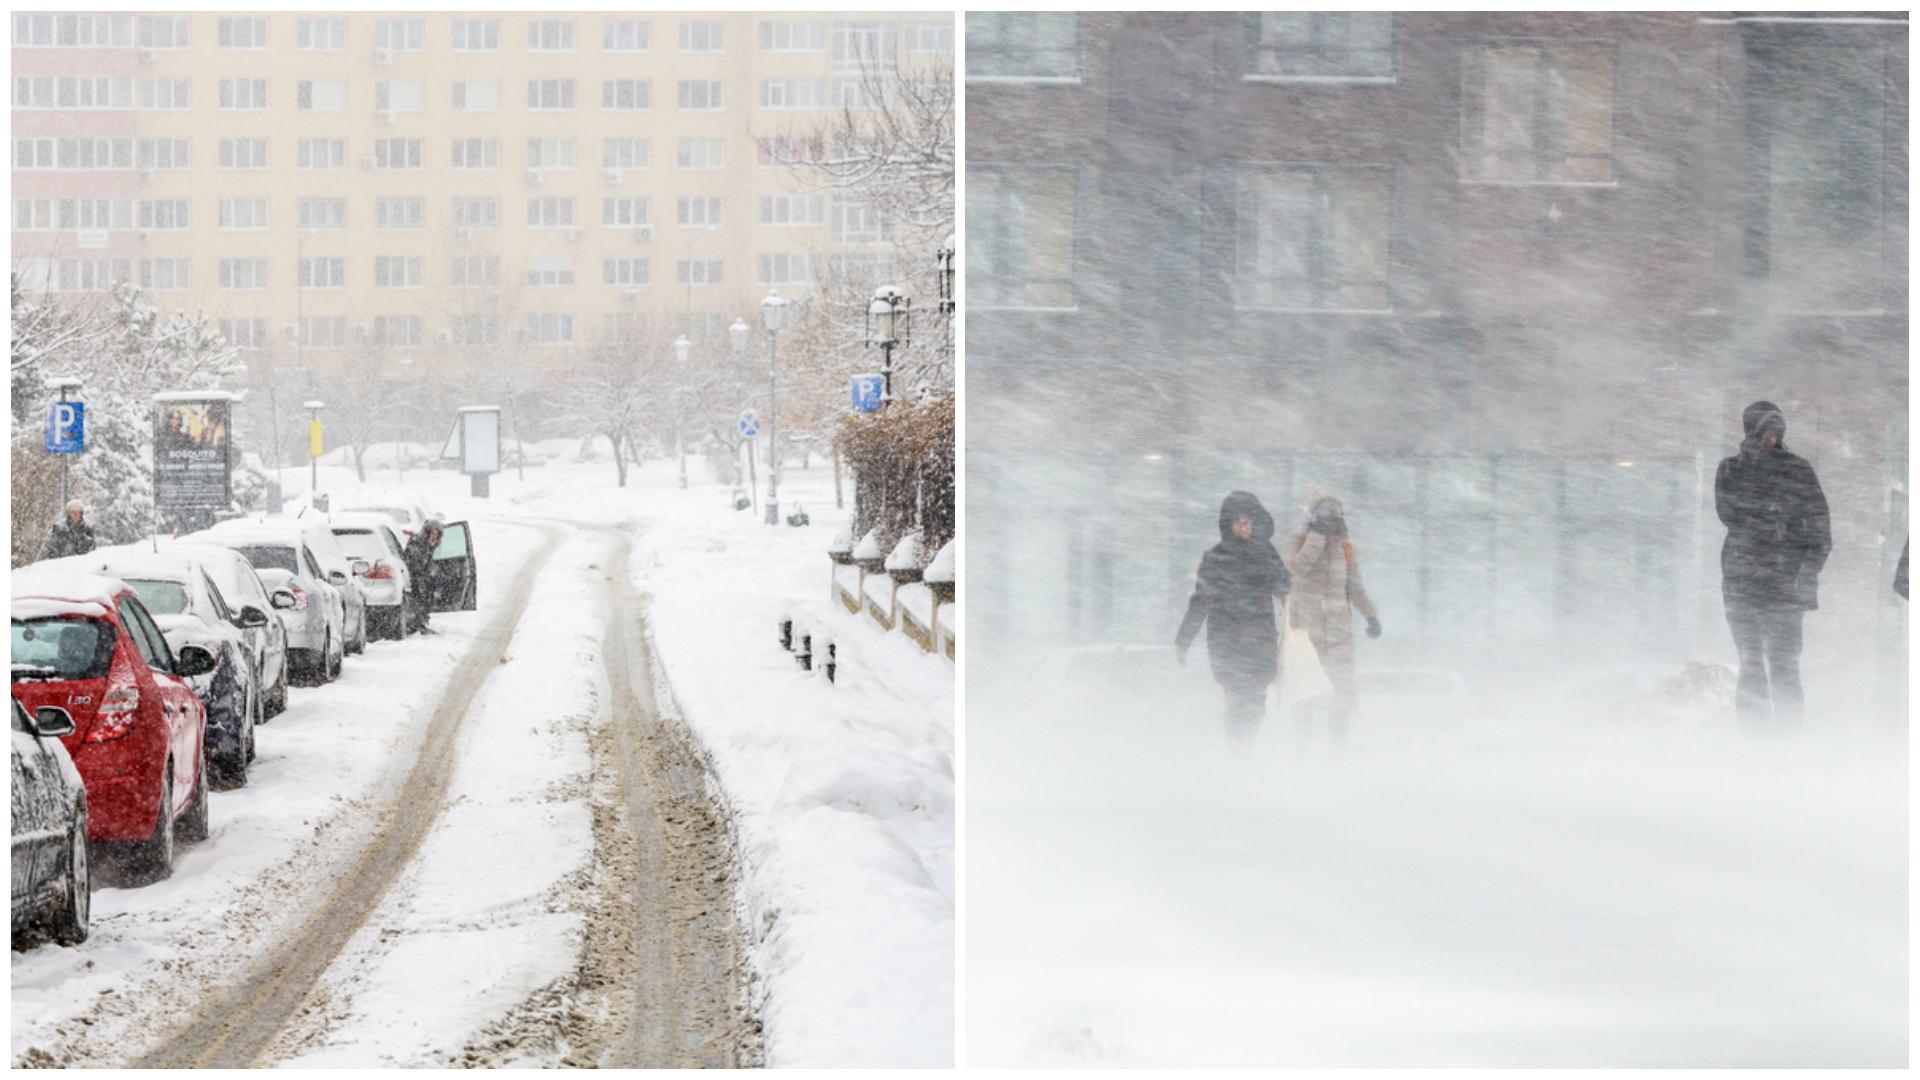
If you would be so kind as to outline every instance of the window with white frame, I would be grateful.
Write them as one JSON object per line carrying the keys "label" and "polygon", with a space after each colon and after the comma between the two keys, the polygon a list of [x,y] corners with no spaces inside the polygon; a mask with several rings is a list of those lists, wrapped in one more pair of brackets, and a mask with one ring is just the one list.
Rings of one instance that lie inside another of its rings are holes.
{"label": "window with white frame", "polygon": [[571,287],[575,282],[574,259],[569,255],[538,255],[528,257],[526,283],[530,287],[542,288],[551,287]]}
{"label": "window with white frame", "polygon": [[15,200],[15,229],[22,231],[96,230],[132,229],[134,221],[132,200],[104,198],[59,199],[40,198]]}
{"label": "window with white frame", "polygon": [[603,285],[634,287],[646,286],[649,282],[648,261],[646,257],[636,256],[603,258]]}
{"label": "window with white frame", "polygon": [[575,81],[570,79],[534,79],[528,81],[528,108],[534,110],[569,110],[575,108]]}
{"label": "window with white frame", "polygon": [[680,227],[718,227],[722,225],[722,199],[718,196],[681,196],[678,201],[677,222]]}
{"label": "window with white frame", "polygon": [[419,196],[383,196],[375,199],[375,227],[379,230],[419,230],[425,227],[425,216],[426,198]]}
{"label": "window with white frame", "polygon": [[348,329],[347,318],[342,315],[302,316],[298,321],[297,342],[302,348],[337,349],[346,347],[348,340]]}
{"label": "window with white frame", "polygon": [[182,291],[190,288],[190,260],[185,258],[140,259],[138,282],[141,288],[156,291]]}
{"label": "window with white frame", "polygon": [[55,289],[62,292],[95,292],[108,290],[117,282],[132,282],[132,261],[125,259],[63,259],[58,262]]}
{"label": "window with white frame", "polygon": [[385,289],[408,289],[421,287],[423,283],[423,258],[419,256],[375,256],[375,287]]}
{"label": "window with white frame", "polygon": [[264,16],[222,16],[218,23],[218,48],[229,50],[265,50],[268,46],[268,18]]}
{"label": "window with white frame", "polygon": [[457,196],[452,199],[451,215],[453,227],[461,229],[486,229],[499,228],[501,220],[500,198],[491,196]]}
{"label": "window with white frame", "polygon": [[535,51],[572,51],[574,47],[574,22],[570,19],[536,19],[529,22],[529,49]]}
{"label": "window with white frame", "polygon": [[677,284],[684,286],[717,286],[723,284],[723,259],[679,259],[677,263]]}
{"label": "window with white frame", "polygon": [[1081,74],[1080,14],[1073,12],[968,12],[966,18],[967,80],[999,80],[1079,81]]}
{"label": "window with white frame", "polygon": [[643,137],[608,137],[603,142],[603,168],[628,169],[646,168],[649,164],[649,141]]}
{"label": "window with white frame", "polygon": [[1252,53],[1247,76],[1256,80],[1392,81],[1395,77],[1394,24],[1392,12],[1319,12],[1291,11],[1247,13]]}
{"label": "window with white frame", "polygon": [[59,47],[66,48],[124,48],[134,45],[133,25],[130,16],[122,15],[31,14],[16,13],[14,17],[14,46],[22,48]]}
{"label": "window with white frame", "polygon": [[155,50],[181,50],[190,47],[190,22],[186,16],[143,16],[138,17],[136,45],[141,48]]}
{"label": "window with white frame", "polygon": [[827,91],[827,80],[823,78],[783,77],[760,80],[760,106],[769,109],[809,109],[826,107],[828,102]]}
{"label": "window with white frame", "polygon": [[990,307],[1070,308],[1075,305],[1074,279],[1078,176],[1073,169],[1037,167],[1005,168],[969,165],[966,178],[969,203],[967,222],[967,286],[969,299]]}
{"label": "window with white frame", "polygon": [[528,198],[528,226],[538,228],[559,228],[572,227],[575,221],[573,197],[561,196],[537,196]]}
{"label": "window with white frame", "polygon": [[696,311],[675,314],[676,332],[696,341],[717,339],[726,333],[731,320],[736,317],[729,312]]}
{"label": "window with white frame", "polygon": [[645,79],[603,80],[603,108],[610,110],[644,110],[650,107],[650,81]]}
{"label": "window with white frame", "polygon": [[458,52],[491,52],[500,50],[500,30],[501,20],[497,18],[468,18],[452,19],[452,50]]}
{"label": "window with white frame", "polygon": [[409,170],[423,168],[423,139],[394,137],[374,140],[374,156],[376,168],[390,170]]}
{"label": "window with white frame", "polygon": [[763,252],[758,255],[759,284],[802,284],[811,281],[809,255],[804,252]]}
{"label": "window with white frame", "polygon": [[763,52],[824,52],[827,44],[827,23],[816,20],[762,19],[758,22],[758,47]]}
{"label": "window with white frame", "polygon": [[890,84],[863,77],[837,77],[832,81],[834,107],[848,109],[870,109],[882,107],[890,95],[889,90]]}
{"label": "window with white frame", "polygon": [[134,167],[134,141],[128,138],[41,137],[14,140],[14,168],[28,170],[93,170],[126,169]]}
{"label": "window with white frame", "polygon": [[452,145],[452,158],[453,168],[462,170],[497,169],[500,163],[500,141],[496,138],[455,138]]}
{"label": "window with white frame", "polygon": [[763,136],[756,139],[758,164],[763,167],[787,167],[792,164],[816,162],[822,159],[824,152],[824,142],[818,137],[788,136]]}
{"label": "window with white frame", "polygon": [[1294,310],[1386,310],[1389,306],[1388,263],[1393,171],[1384,167],[1311,166],[1244,167],[1237,184],[1235,302],[1237,306]]}
{"label": "window with white frame", "polygon": [[140,108],[144,110],[186,110],[191,108],[190,91],[190,78],[141,78],[139,85],[139,96]]}
{"label": "window with white frame", "polygon": [[723,41],[724,23],[716,20],[687,20],[678,24],[679,50],[683,52],[723,52]]}
{"label": "window with white frame", "polygon": [[575,140],[573,136],[561,137],[534,137],[528,139],[528,167],[541,170],[572,169],[576,166]]}
{"label": "window with white frame", "polygon": [[384,18],[375,20],[374,45],[376,49],[382,49],[394,52],[415,52],[424,50],[424,20],[420,18]]}
{"label": "window with white frame", "polygon": [[603,313],[599,340],[603,342],[632,342],[641,339],[647,332],[648,322],[645,316],[630,312]]}
{"label": "window with white frame", "polygon": [[880,73],[896,68],[897,28],[892,22],[841,20],[835,23],[833,71],[846,74]]}
{"label": "window with white frame", "polygon": [[347,97],[347,82],[343,79],[314,79],[297,81],[297,108],[303,111],[322,112],[341,112],[346,109]]}
{"label": "window with white frame", "polygon": [[496,255],[470,255],[466,256],[455,256],[452,260],[450,271],[450,281],[453,286],[461,288],[496,288],[500,286],[500,258]]}
{"label": "window with white frame", "polygon": [[571,314],[551,313],[528,313],[523,337],[524,342],[529,345],[560,345],[571,344],[573,340],[573,318]]}
{"label": "window with white frame", "polygon": [[346,140],[342,138],[299,138],[297,145],[297,168],[305,170],[337,170],[346,168]]}
{"label": "window with white frame", "polygon": [[50,199],[14,199],[13,231],[52,231],[58,228],[55,212],[56,200]]}
{"label": "window with white frame", "polygon": [[452,83],[452,109],[459,112],[494,112],[500,108],[500,83],[496,80],[460,80]]}
{"label": "window with white frame", "polygon": [[448,328],[454,344],[466,346],[495,344],[500,341],[500,331],[498,317],[491,315],[468,314],[449,317]]}
{"label": "window with white frame", "polygon": [[832,239],[838,243],[855,243],[878,242],[887,239],[887,231],[878,209],[871,203],[861,200],[835,197],[832,201]]}
{"label": "window with white frame", "polygon": [[609,19],[603,21],[603,50],[610,52],[640,52],[649,49],[649,24],[646,20],[630,19]]}
{"label": "window with white frame", "polygon": [[266,169],[268,162],[268,139],[263,138],[229,138],[220,140],[219,167],[225,169]]}
{"label": "window with white frame", "polygon": [[1612,44],[1507,40],[1486,42],[1466,48],[1463,57],[1461,178],[1473,181],[1519,183],[1607,183],[1613,181],[1613,123],[1616,51]]}
{"label": "window with white frame", "polygon": [[726,142],[725,138],[680,137],[678,148],[678,167],[692,169],[721,169],[725,167],[725,152]]}
{"label": "window with white frame", "polygon": [[141,200],[138,204],[138,215],[139,229],[159,231],[184,230],[189,227],[190,203],[188,199],[161,199],[157,200]]}
{"label": "window with white frame", "polygon": [[264,198],[242,198],[224,198],[219,201],[219,228],[225,230],[248,231],[264,231],[270,227],[268,199]]}
{"label": "window with white frame", "polygon": [[218,325],[220,334],[226,343],[236,348],[249,349],[259,349],[269,347],[271,342],[267,329],[267,319],[259,317],[220,318]]}
{"label": "window with white frame", "polygon": [[953,26],[951,21],[919,21],[905,23],[901,28],[905,51],[914,54],[938,54],[951,55],[954,48]]}
{"label": "window with white frame", "polygon": [[425,110],[425,83],[421,80],[378,80],[375,84],[375,110],[383,112],[420,112]]}
{"label": "window with white frame", "polygon": [[300,287],[304,289],[324,289],[345,288],[345,258],[337,256],[302,257],[299,261],[299,275]]}
{"label": "window with white frame", "polygon": [[371,328],[372,343],[378,348],[422,348],[425,339],[423,318],[416,315],[384,315],[373,317]]}
{"label": "window with white frame", "polygon": [[167,138],[141,138],[138,144],[137,168],[148,170],[164,170],[187,169],[191,167],[191,140],[186,138],[173,139]]}
{"label": "window with white frame", "polygon": [[267,80],[252,78],[224,78],[219,81],[219,108],[226,110],[263,110],[267,108]]}
{"label": "window with white frame", "polygon": [[298,18],[296,25],[296,48],[303,51],[343,51],[346,47],[346,20],[341,17]]}
{"label": "window with white frame", "polygon": [[297,200],[297,227],[303,230],[343,229],[347,227],[347,199],[340,197],[304,197]]}
{"label": "window with white frame", "polygon": [[681,80],[678,84],[678,108],[687,111],[717,111],[723,109],[723,83],[719,80]]}
{"label": "window with white frame", "polygon": [[219,263],[219,286],[222,290],[243,291],[265,290],[269,283],[269,261],[264,258],[222,258]]}
{"label": "window with white frame", "polygon": [[780,194],[761,197],[759,201],[759,224],[763,226],[820,226],[826,223],[826,197],[818,194]]}
{"label": "window with white frame", "polygon": [[626,227],[646,224],[649,219],[649,202],[646,197],[603,197],[603,225],[611,227]]}
{"label": "window with white frame", "polygon": [[14,105],[15,109],[120,110],[133,108],[134,99],[133,79],[126,76],[52,75],[16,75],[14,79]]}

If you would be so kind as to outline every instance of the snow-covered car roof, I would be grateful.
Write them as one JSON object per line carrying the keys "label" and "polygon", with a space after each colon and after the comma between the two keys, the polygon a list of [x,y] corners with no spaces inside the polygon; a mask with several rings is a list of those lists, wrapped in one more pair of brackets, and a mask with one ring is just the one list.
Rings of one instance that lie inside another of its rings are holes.
{"label": "snow-covered car roof", "polygon": [[317,523],[281,517],[263,519],[247,518],[220,522],[209,528],[180,538],[185,541],[208,543],[224,546],[251,541],[281,543],[292,543],[306,538]]}
{"label": "snow-covered car roof", "polygon": [[325,516],[325,520],[330,528],[342,528],[363,529],[384,528],[392,532],[397,524],[391,517],[380,513],[365,510],[336,511]]}
{"label": "snow-covered car roof", "polygon": [[58,560],[63,564],[71,563],[92,569],[101,575],[121,579],[190,581],[198,568],[194,559],[187,554],[170,550],[156,552],[139,544],[97,549],[93,552]]}
{"label": "snow-covered car roof", "polygon": [[[104,575],[65,569],[36,569],[31,566],[11,573],[12,607],[14,617],[43,617],[60,614],[99,615],[99,608],[111,609],[116,596],[128,589],[124,582]],[[36,605],[34,601],[46,601],[45,605]]]}

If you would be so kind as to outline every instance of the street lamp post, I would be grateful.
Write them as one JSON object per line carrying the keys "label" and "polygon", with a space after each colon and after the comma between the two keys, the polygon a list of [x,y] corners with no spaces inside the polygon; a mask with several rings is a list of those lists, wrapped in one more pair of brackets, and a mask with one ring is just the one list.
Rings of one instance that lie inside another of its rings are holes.
{"label": "street lamp post", "polygon": [[310,411],[309,439],[310,477],[309,502],[318,489],[317,484],[318,447],[314,443],[314,433],[317,429],[319,412],[325,407],[318,399],[305,402],[303,407]]}
{"label": "street lamp post", "polygon": [[[77,394],[84,383],[80,378],[70,376],[53,379],[53,385],[59,394],[59,402],[64,403],[69,401],[69,393]],[[69,487],[69,460],[70,454],[59,454],[61,465],[60,498],[62,515],[71,497]]]}
{"label": "street lamp post", "polygon": [[683,416],[685,369],[692,343],[684,333],[677,336],[673,342],[673,348],[677,359],[676,380],[673,405],[673,422],[679,466],[678,482],[680,489],[685,490],[688,486],[683,430],[685,420]]}
{"label": "street lamp post", "polygon": [[879,346],[883,353],[883,382],[882,407],[890,405],[894,398],[892,391],[893,368],[892,363],[893,350],[909,342],[911,316],[910,299],[895,287],[886,286],[876,290],[868,309],[867,338],[869,343]]}
{"label": "street lamp post", "polygon": [[786,300],[778,295],[777,289],[772,289],[761,303],[763,321],[768,334],[769,348],[769,445],[770,473],[767,505],[766,524],[778,526],[778,485],[780,473],[780,461],[777,440],[777,336],[784,323]]}

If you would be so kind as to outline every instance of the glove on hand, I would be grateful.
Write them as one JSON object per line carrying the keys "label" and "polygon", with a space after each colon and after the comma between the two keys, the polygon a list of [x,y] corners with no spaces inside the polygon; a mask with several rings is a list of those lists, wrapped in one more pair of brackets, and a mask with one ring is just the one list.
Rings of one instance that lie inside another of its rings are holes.
{"label": "glove on hand", "polygon": [[1369,617],[1367,620],[1367,633],[1370,638],[1376,639],[1380,637],[1382,630],[1381,623],[1377,617]]}

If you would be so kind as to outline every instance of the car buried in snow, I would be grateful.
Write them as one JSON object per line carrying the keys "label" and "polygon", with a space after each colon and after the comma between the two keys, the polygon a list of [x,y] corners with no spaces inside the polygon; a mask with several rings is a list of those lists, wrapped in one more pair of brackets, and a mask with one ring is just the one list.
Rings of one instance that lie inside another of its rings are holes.
{"label": "car buried in snow", "polygon": [[89,934],[92,881],[88,833],[88,804],[84,783],[60,739],[75,730],[70,712],[58,706],[45,706],[30,715],[16,698],[12,704],[12,799],[11,803],[12,939],[17,949],[33,934],[44,933],[65,946],[82,943]]}
{"label": "car buried in snow", "polygon": [[329,572],[317,549],[323,542],[329,551],[338,552],[332,534],[317,522],[299,522],[284,517],[261,520],[235,520],[178,539],[183,542],[212,544],[232,549],[247,558],[271,593],[284,590],[286,597],[271,601],[285,627],[295,666],[313,684],[327,683],[338,676],[354,634],[350,632],[358,621],[360,640],[364,641],[364,597],[342,571]]}
{"label": "car buried in snow", "polygon": [[129,845],[136,876],[156,881],[172,873],[177,840],[193,843],[208,836],[208,772],[204,762],[206,710],[187,680],[212,672],[215,659],[203,648],[188,644],[175,653],[132,588],[120,580],[94,575],[28,570],[13,574],[11,604],[12,694],[33,716],[49,706],[67,710],[74,730],[60,738],[87,788],[89,840]]}
{"label": "car buried in snow", "polygon": [[[194,559],[216,587],[229,610],[235,613],[235,623],[246,639],[257,666],[256,684],[263,688],[262,708],[257,721],[263,724],[286,709],[288,693],[289,659],[287,632],[281,620],[274,616],[275,606],[259,574],[240,552],[220,546],[173,541],[162,541],[161,550]],[[258,626],[245,612],[250,606],[270,615]]]}
{"label": "car buried in snow", "polygon": [[412,586],[404,555],[403,544],[390,517],[376,512],[340,512],[324,515],[337,542],[352,560],[368,563],[368,569],[355,575],[366,595],[368,607],[369,637],[397,641],[406,634],[405,604]]}

